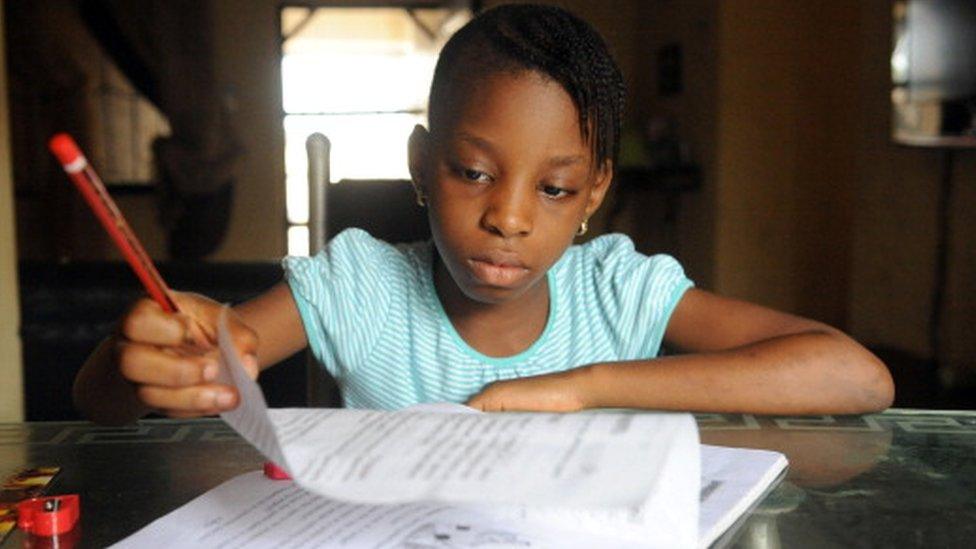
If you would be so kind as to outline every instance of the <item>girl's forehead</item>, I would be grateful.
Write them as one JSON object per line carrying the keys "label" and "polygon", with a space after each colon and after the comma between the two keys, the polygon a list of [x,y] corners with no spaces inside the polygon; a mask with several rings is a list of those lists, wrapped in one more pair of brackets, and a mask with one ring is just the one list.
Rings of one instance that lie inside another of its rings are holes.
{"label": "girl's forehead", "polygon": [[559,83],[534,71],[505,72],[465,78],[466,82],[458,82],[444,108],[443,116],[439,118],[443,126],[431,130],[452,143],[462,139],[470,142],[472,138],[514,146],[529,145],[566,150],[589,149],[580,131],[578,111],[572,99]]}
{"label": "girl's forehead", "polygon": [[516,110],[529,111],[542,109],[549,116],[557,115],[566,118],[567,123],[574,123],[578,118],[578,112],[570,96],[559,83],[536,71],[522,70],[518,71],[495,71],[478,75],[464,75],[455,85],[454,93],[449,94],[449,108],[454,117],[477,118],[484,116],[497,116],[506,112]]}

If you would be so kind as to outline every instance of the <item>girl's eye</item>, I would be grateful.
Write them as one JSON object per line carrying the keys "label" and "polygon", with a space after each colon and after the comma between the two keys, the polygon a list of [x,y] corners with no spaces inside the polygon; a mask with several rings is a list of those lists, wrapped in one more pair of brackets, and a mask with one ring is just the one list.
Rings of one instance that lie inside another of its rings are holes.
{"label": "girl's eye", "polygon": [[542,193],[549,198],[555,199],[562,198],[569,195],[570,193],[568,190],[558,187],[551,185],[543,185],[541,188]]}
{"label": "girl's eye", "polygon": [[486,181],[490,179],[487,173],[479,170],[468,168],[462,168],[459,170],[461,176],[465,179],[470,181],[481,182]]}
{"label": "girl's eye", "polygon": [[483,179],[486,175],[485,173],[478,170],[473,169],[469,169],[465,168],[464,171],[464,177],[470,180],[474,180],[475,181]]}

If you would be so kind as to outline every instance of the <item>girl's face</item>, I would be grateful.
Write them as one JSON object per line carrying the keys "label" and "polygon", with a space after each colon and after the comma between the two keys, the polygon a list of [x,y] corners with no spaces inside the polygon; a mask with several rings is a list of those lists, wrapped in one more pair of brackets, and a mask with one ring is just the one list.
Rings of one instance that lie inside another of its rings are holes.
{"label": "girl's face", "polygon": [[545,291],[544,275],[571,243],[582,221],[590,216],[601,203],[611,179],[612,165],[595,166],[590,146],[582,140],[576,107],[562,86],[533,72],[514,73],[497,73],[459,89],[455,94],[463,97],[451,106],[435,139],[419,126],[411,140],[411,170],[415,182],[427,198],[432,235],[444,265],[459,289],[467,298],[482,303],[504,303],[532,292]]}

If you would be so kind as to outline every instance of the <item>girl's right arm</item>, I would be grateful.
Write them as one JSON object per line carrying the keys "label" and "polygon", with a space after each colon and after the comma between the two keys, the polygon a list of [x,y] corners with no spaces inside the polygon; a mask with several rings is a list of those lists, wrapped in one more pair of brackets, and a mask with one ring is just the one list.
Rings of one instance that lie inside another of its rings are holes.
{"label": "girl's right arm", "polygon": [[[101,343],[83,365],[75,380],[73,394],[76,407],[90,420],[107,424],[128,424],[153,410],[175,417],[190,417],[215,414],[237,407],[239,397],[235,389],[215,382],[218,371],[218,353],[216,347],[217,322],[222,304],[196,294],[172,292],[181,313],[166,313],[154,302],[148,299],[139,300],[121,320],[118,332]],[[303,348],[307,342],[299,314],[287,284],[280,283],[267,292],[234,308],[228,319],[228,328],[250,374],[255,378],[259,370],[274,364]]]}

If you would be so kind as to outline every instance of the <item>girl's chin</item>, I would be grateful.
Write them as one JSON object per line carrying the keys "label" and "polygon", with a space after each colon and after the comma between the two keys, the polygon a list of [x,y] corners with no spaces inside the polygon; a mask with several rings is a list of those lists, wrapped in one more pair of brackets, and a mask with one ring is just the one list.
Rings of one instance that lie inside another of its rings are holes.
{"label": "girl's chin", "polygon": [[539,280],[532,281],[526,280],[519,284],[508,286],[499,286],[487,285],[476,279],[470,279],[460,286],[461,291],[467,298],[480,303],[489,304],[500,304],[517,300],[532,292],[538,286]]}
{"label": "girl's chin", "polygon": [[467,285],[461,288],[462,292],[467,298],[480,303],[489,304],[498,304],[508,302],[521,296],[524,292],[524,288],[499,287],[480,285]]}

